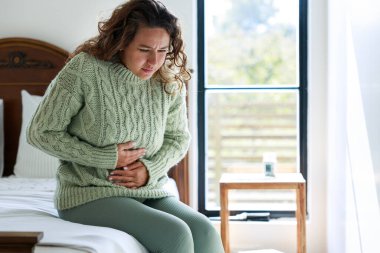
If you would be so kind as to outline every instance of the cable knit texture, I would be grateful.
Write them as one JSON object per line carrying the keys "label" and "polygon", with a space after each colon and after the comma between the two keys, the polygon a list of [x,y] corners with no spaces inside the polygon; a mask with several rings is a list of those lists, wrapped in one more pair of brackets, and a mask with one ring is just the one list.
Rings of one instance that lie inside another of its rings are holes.
{"label": "cable knit texture", "polygon": [[[57,174],[58,182],[55,200],[57,209],[62,210],[74,207],[100,198],[116,196],[123,196],[137,198],[158,198],[171,195],[162,188],[167,179],[167,171],[183,158],[189,146],[190,136],[188,129],[186,114],[185,89],[169,94],[164,91],[163,85],[154,79],[142,80],[120,64],[99,60],[85,53],[81,53],[71,59],[51,83],[28,128],[27,139],[30,144],[60,159],[60,164]],[[131,189],[113,184],[107,180],[108,170],[115,168],[117,160],[117,144],[129,141],[135,141],[136,148],[141,147],[146,148],[146,155],[139,160],[147,167],[149,174],[149,181],[146,185],[137,189]],[[175,85],[170,86],[174,91]]]}

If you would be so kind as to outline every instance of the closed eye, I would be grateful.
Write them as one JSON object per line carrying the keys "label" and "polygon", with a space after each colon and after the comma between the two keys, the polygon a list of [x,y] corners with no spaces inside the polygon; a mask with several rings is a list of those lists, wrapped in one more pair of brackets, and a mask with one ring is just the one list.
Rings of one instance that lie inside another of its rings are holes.
{"label": "closed eye", "polygon": [[[145,53],[149,52],[152,50],[149,48],[138,48],[139,51]],[[168,53],[168,49],[164,48],[165,49],[160,49],[156,51],[159,53]]]}
{"label": "closed eye", "polygon": [[149,49],[145,48],[139,48],[139,51],[142,52],[149,52]]}

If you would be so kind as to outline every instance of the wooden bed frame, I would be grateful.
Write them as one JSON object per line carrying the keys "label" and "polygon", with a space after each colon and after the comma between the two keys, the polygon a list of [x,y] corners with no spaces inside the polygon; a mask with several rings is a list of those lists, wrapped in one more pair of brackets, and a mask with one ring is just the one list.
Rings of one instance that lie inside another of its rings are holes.
{"label": "wooden bed frame", "polygon": [[[8,176],[12,174],[17,154],[21,124],[22,107],[21,100],[21,90],[26,90],[30,93],[36,95],[43,95],[48,85],[64,65],[69,54],[68,52],[56,46],[39,40],[24,38],[8,38],[4,39],[0,39],[0,98],[4,100],[4,171],[3,176]],[[189,205],[188,155],[176,166],[171,169],[169,175],[176,181],[181,201]]]}

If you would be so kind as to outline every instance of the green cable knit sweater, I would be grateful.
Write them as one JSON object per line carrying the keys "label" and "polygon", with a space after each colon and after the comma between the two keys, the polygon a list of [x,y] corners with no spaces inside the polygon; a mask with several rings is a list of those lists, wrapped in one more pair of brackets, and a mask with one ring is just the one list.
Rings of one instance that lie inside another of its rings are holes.
{"label": "green cable knit sweater", "polygon": [[[190,136],[188,129],[186,114],[185,89],[170,95],[165,92],[163,85],[153,79],[143,81],[127,69],[123,65],[99,60],[85,53],[80,53],[67,63],[50,85],[28,128],[27,138],[29,143],[42,150],[60,159],[60,166],[57,173],[58,182],[55,203],[58,210],[68,209],[103,197],[122,196],[136,198],[158,198],[171,195],[161,187],[167,180],[167,173],[169,169],[183,158],[189,146]],[[131,189],[113,184],[107,180],[108,173],[107,169],[114,169],[117,161],[117,144],[134,140],[136,148],[143,146],[146,150],[146,155],[140,159],[149,171],[149,180],[146,185],[137,189]]]}

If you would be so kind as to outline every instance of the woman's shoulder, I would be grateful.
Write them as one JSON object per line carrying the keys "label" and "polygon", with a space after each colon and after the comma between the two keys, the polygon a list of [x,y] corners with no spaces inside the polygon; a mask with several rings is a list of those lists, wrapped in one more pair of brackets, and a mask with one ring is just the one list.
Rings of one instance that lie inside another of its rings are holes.
{"label": "woman's shoulder", "polygon": [[93,56],[85,52],[80,52],[70,59],[67,64],[69,66],[74,66],[78,67],[81,65],[88,63],[92,63],[96,62],[96,58]]}
{"label": "woman's shoulder", "polygon": [[155,86],[154,84],[155,89],[158,89],[160,93],[162,93],[164,98],[171,103],[175,103],[175,101],[181,101],[185,99],[186,99],[187,93],[185,85],[180,85],[179,83],[175,82],[167,83],[163,83],[157,80],[155,80]]}
{"label": "woman's shoulder", "polygon": [[66,68],[76,72],[79,74],[84,73],[94,72],[99,67],[107,67],[111,63],[106,61],[100,60],[94,56],[88,53],[84,52],[80,52],[70,59],[68,63],[66,64]]}
{"label": "woman's shoulder", "polygon": [[179,92],[179,84],[175,82],[166,83],[162,82],[159,78],[151,78],[150,81],[154,88],[161,90],[161,92],[165,93],[168,95],[177,95]]}
{"label": "woman's shoulder", "polygon": [[70,59],[66,64],[64,69],[69,70],[75,71],[76,72],[80,72],[81,67],[82,67],[84,62],[89,58],[89,55],[87,53],[81,52],[82,53],[77,54]]}
{"label": "woman's shoulder", "polygon": [[173,82],[171,83],[163,84],[165,90],[168,94],[176,97],[177,96],[186,96],[186,88],[185,84],[182,84],[178,82]]}

